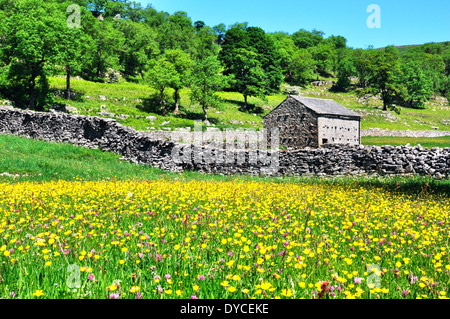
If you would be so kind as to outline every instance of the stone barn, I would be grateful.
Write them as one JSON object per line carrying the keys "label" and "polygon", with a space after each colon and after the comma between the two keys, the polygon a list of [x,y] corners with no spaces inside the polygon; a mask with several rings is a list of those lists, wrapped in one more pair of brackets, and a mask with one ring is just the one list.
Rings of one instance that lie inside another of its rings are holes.
{"label": "stone barn", "polygon": [[315,147],[319,147],[324,144],[349,144],[353,145],[360,144],[360,122],[361,116],[347,108],[332,100],[289,95],[284,101],[263,118],[263,124],[268,136],[268,140],[270,143],[270,132],[272,128],[279,128],[280,146],[292,148]]}

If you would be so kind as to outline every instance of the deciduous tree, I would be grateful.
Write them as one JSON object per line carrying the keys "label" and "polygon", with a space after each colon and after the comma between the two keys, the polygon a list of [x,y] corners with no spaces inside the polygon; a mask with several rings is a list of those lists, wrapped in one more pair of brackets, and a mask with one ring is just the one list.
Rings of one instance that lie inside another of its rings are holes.
{"label": "deciduous tree", "polygon": [[220,98],[216,93],[224,88],[227,84],[228,78],[220,74],[221,68],[220,62],[213,55],[201,60],[198,60],[193,69],[190,79],[191,91],[190,95],[191,101],[198,103],[201,105],[204,115],[204,120],[208,120],[207,113],[208,108],[219,104]]}
{"label": "deciduous tree", "polygon": [[402,83],[406,89],[406,96],[405,98],[407,106],[418,108],[425,108],[425,102],[431,98],[433,85],[432,81],[427,77],[425,73],[420,66],[420,65],[414,62],[411,62],[406,64],[401,65],[402,75],[401,74]]}
{"label": "deciduous tree", "polygon": [[368,87],[366,91],[371,93],[374,95],[380,95],[383,102],[383,111],[386,111],[388,107],[398,112],[398,109],[393,105],[399,98],[399,94],[401,94],[402,90],[400,75],[400,64],[396,52],[392,48],[388,47],[383,51],[376,51],[370,65],[370,77],[368,81]]}
{"label": "deciduous tree", "polygon": [[48,85],[47,76],[60,57],[60,53],[63,49],[62,36],[67,29],[66,7],[62,8],[61,4],[34,0],[18,0],[10,3],[9,12],[2,12],[2,22],[0,28],[1,60],[4,66],[2,72],[10,93],[19,105],[25,105],[34,110],[43,110],[52,100]]}
{"label": "deciduous tree", "polygon": [[166,109],[166,95],[165,90],[170,87],[177,75],[174,65],[163,56],[162,56],[155,60],[151,60],[148,65],[148,70],[145,75],[145,79],[149,84],[149,85],[157,90],[157,98],[158,98],[162,113],[165,114],[167,110]]}
{"label": "deciduous tree", "polygon": [[147,24],[134,22],[130,20],[119,20],[114,22],[118,30],[122,32],[124,40],[122,47],[119,52],[119,62],[122,67],[125,78],[129,80],[134,80],[138,75],[141,79],[146,66],[149,60],[155,58],[160,53],[155,33]]}
{"label": "deciduous tree", "polygon": [[189,73],[191,70],[193,63],[188,54],[179,49],[174,50],[167,50],[163,56],[172,66],[169,70],[169,75],[171,75],[168,86],[172,88],[174,91],[173,97],[174,99],[175,108],[174,112],[179,114],[179,103],[180,95],[179,93],[180,89],[187,85],[189,81],[188,82]]}
{"label": "deciduous tree", "polygon": [[302,29],[299,30],[292,35],[292,38],[295,44],[298,48],[307,48],[317,46],[321,41],[322,43],[323,39],[324,32],[316,30],[309,31]]}
{"label": "deciduous tree", "polygon": [[224,75],[233,75],[233,79],[231,83],[233,89],[244,95],[244,109],[247,109],[247,100],[248,96],[257,96],[265,99],[266,94],[278,91],[283,78],[282,71],[280,65],[281,57],[272,40],[262,29],[254,27],[240,28],[242,27],[231,27],[225,35],[219,57],[225,68]]}
{"label": "deciduous tree", "polygon": [[299,49],[295,51],[292,57],[292,73],[296,83],[300,85],[307,85],[313,77],[313,73],[315,69],[316,63],[313,59],[311,54],[305,49]]}
{"label": "deciduous tree", "polygon": [[341,90],[345,90],[349,88],[351,84],[351,77],[355,75],[356,75],[356,70],[353,64],[353,62],[350,56],[348,55],[344,55],[339,61],[337,67],[337,85]]}

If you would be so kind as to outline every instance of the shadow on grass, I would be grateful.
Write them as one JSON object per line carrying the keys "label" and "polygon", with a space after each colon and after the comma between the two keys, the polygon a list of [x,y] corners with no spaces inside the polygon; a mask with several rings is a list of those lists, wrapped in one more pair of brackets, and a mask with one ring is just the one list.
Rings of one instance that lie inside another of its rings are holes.
{"label": "shadow on grass", "polygon": [[83,97],[85,94],[85,92],[78,91],[71,89],[70,95],[70,99],[65,99],[65,94],[66,94],[65,90],[64,90],[52,88],[50,90],[54,95],[56,97],[60,97],[64,99],[69,103],[71,102],[69,101],[82,102],[85,100]]}
{"label": "shadow on grass", "polygon": [[52,105],[52,109],[56,111],[67,113],[69,113],[69,112],[66,107],[66,104],[60,103],[53,103]]}
{"label": "shadow on grass", "polygon": [[354,179],[341,179],[334,180],[332,179],[325,182],[327,183],[341,185],[353,185],[362,187],[366,189],[375,188],[383,188],[391,192],[412,195],[422,198],[426,198],[429,196],[438,195],[446,197],[450,197],[450,179],[438,180],[431,177],[423,176],[403,177],[397,176],[388,178],[384,177],[368,177],[364,178],[362,177]]}
{"label": "shadow on grass", "polygon": [[[174,105],[168,102],[165,106],[165,110],[162,107],[159,99],[151,98],[144,98],[142,104],[136,106],[138,109],[147,113],[152,113],[164,116],[169,116],[180,119],[193,120],[199,120],[203,121],[204,117],[203,112],[193,112],[182,106],[179,106],[179,113],[174,113]],[[208,121],[212,124],[216,125],[220,123],[219,119],[212,117],[208,117]]]}
{"label": "shadow on grass", "polygon": [[147,113],[154,113],[160,115],[165,115],[173,109],[172,101],[168,99],[164,99],[164,106],[161,101],[161,100],[162,99],[155,96],[150,96],[152,97],[145,98],[141,98],[142,102],[142,104],[140,104],[136,105],[136,108]]}
{"label": "shadow on grass", "polygon": [[229,103],[236,104],[238,105],[238,109],[240,112],[247,113],[261,114],[265,111],[263,109],[255,104],[253,104],[247,103],[247,107],[248,108],[244,109],[244,103],[245,102],[227,99],[225,99],[221,100],[225,103]]}
{"label": "shadow on grass", "polygon": [[332,85],[328,90],[329,92],[336,93],[344,93],[348,92],[348,89],[345,89],[336,84]]}
{"label": "shadow on grass", "polygon": [[[204,116],[203,118],[203,113],[197,112],[193,112],[188,110],[183,107],[180,107],[180,113],[171,115],[177,118],[181,118],[191,120],[202,120],[203,122]],[[212,124],[216,125],[220,123],[219,119],[212,117],[208,116],[208,121]]]}

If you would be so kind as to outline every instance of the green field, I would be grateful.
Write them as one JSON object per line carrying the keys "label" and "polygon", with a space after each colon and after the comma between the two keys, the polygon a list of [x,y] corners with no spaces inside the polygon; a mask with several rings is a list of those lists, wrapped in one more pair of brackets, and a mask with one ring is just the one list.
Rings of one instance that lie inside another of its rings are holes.
{"label": "green field", "polygon": [[147,166],[133,164],[119,159],[120,155],[93,149],[88,149],[70,144],[52,143],[7,135],[0,135],[0,182],[40,182],[64,180],[69,181],[81,180],[86,181],[117,180],[156,180],[161,179],[179,181],[201,180],[228,181],[260,181],[286,183],[322,183],[340,185],[359,185],[367,188],[376,187],[386,187],[394,191],[404,191],[416,194],[433,192],[450,195],[450,180],[437,180],[425,177],[316,177],[262,177],[242,175],[230,176],[211,175],[194,172],[174,173]]}
{"label": "green field", "polygon": [[[69,102],[61,97],[57,97],[57,102],[62,105],[67,105],[77,108],[79,114],[97,116],[101,112],[114,113],[118,122],[124,125],[133,127],[138,130],[150,130],[152,127],[156,129],[193,127],[195,120],[204,118],[200,105],[191,105],[188,94],[189,90],[185,89],[181,90],[180,114],[169,113],[164,116],[154,111],[147,102],[154,90],[145,85],[125,82],[111,84],[97,83],[80,80],[72,80],[72,89],[80,95],[75,99]],[[211,124],[219,128],[233,127],[254,128],[262,127],[262,117],[286,98],[281,94],[268,97],[267,103],[259,98],[249,98],[250,108],[246,113],[239,110],[244,101],[242,95],[234,92],[222,92],[218,94],[222,99],[221,107],[208,109],[208,118]],[[56,90],[63,90],[66,80],[62,78],[54,77],[50,79],[52,87]],[[153,122],[145,118],[149,116],[155,116],[158,118]],[[122,114],[130,116],[125,119],[117,118],[117,116]],[[171,123],[163,126],[161,124],[168,121]],[[101,100],[99,96],[104,96],[107,100]],[[168,90],[169,95],[173,92]]]}
{"label": "green field", "polygon": [[450,147],[450,136],[436,137],[401,137],[382,137],[368,136],[366,137],[361,137],[361,143],[367,145],[375,145],[379,146],[388,145],[393,145],[393,146],[410,144],[410,146],[415,146],[419,144],[423,147],[431,148],[434,147],[439,147],[441,148]]}

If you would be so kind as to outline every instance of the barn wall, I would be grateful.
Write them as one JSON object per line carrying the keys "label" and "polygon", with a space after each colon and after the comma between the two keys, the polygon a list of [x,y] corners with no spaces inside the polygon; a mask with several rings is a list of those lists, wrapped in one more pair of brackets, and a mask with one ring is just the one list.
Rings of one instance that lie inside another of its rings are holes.
{"label": "barn wall", "polygon": [[333,118],[329,117],[318,117],[318,141],[320,146],[326,143],[331,144],[345,144],[356,145],[360,144],[360,121],[356,120],[346,119]]}
{"label": "barn wall", "polygon": [[[307,146],[314,147],[318,147],[318,134],[317,119],[316,115],[293,98],[288,98],[283,102],[274,110],[265,117],[263,123],[265,129],[269,132],[273,128],[278,127],[279,129],[280,145],[292,148],[302,148]],[[268,140],[270,143],[270,135]]]}

